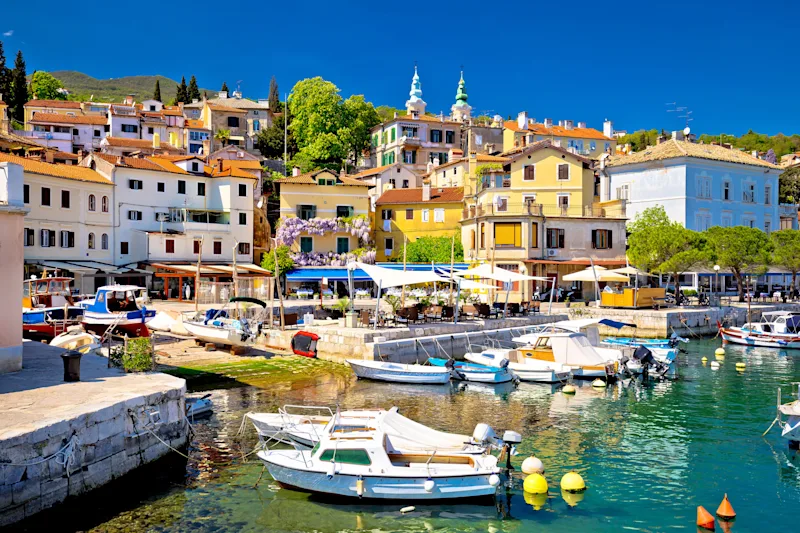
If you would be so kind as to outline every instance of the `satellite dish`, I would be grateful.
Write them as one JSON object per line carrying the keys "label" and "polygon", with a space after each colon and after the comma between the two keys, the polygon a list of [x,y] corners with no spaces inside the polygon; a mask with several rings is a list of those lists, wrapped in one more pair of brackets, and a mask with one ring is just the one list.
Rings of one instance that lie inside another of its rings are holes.
{"label": "satellite dish", "polygon": [[683,131],[684,135],[688,136],[689,135],[691,131],[689,127],[687,126]]}

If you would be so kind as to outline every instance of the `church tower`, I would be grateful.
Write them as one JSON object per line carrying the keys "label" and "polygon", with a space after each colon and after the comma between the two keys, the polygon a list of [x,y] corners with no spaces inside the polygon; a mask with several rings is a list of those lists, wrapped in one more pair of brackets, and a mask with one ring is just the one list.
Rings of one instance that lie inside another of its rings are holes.
{"label": "church tower", "polygon": [[456,102],[451,108],[451,114],[452,120],[464,123],[469,122],[471,115],[471,107],[467,104],[468,96],[465,89],[465,82],[463,76],[463,70],[462,70],[456,96]]}
{"label": "church tower", "polygon": [[413,118],[417,118],[425,113],[426,103],[422,98],[422,92],[420,80],[415,64],[415,71],[412,80],[411,89],[409,94],[410,98],[406,103],[406,109],[409,116],[410,114]]}

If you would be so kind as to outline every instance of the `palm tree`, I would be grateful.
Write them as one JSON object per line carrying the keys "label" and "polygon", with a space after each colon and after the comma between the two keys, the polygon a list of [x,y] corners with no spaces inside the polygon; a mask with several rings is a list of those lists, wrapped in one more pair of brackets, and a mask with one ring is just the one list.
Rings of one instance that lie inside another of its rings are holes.
{"label": "palm tree", "polygon": [[230,138],[231,133],[229,129],[218,129],[214,136],[214,139],[220,142],[224,148],[227,144]]}

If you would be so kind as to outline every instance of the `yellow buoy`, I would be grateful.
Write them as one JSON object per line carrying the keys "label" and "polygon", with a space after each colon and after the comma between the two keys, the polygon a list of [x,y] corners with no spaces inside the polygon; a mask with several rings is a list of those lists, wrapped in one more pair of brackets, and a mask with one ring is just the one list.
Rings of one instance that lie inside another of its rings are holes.
{"label": "yellow buoy", "polygon": [[572,507],[576,507],[584,498],[584,493],[580,492],[581,493],[570,492],[562,490],[561,495],[564,500],[568,506]]}
{"label": "yellow buoy", "polygon": [[746,368],[746,364],[743,362],[737,362],[735,366],[736,370],[740,371],[744,371]]}
{"label": "yellow buoy", "polygon": [[541,460],[534,456],[530,456],[524,460],[522,464],[521,469],[524,474],[531,474],[538,473],[540,474],[544,472],[544,468],[543,464]]}
{"label": "yellow buoy", "polygon": [[705,356],[704,355],[701,359],[701,362],[705,364],[708,360],[709,359]]}
{"label": "yellow buoy", "polygon": [[532,506],[535,511],[539,511],[546,504],[548,497],[548,493],[534,494],[525,492],[523,496],[526,503]]}
{"label": "yellow buoy", "polygon": [[543,475],[536,473],[527,476],[523,483],[523,488],[525,492],[533,494],[546,494],[548,490],[548,487],[546,479]]}
{"label": "yellow buoy", "polygon": [[720,355],[723,356],[725,355],[725,351],[724,348],[720,347],[715,350],[715,355],[720,356]]}
{"label": "yellow buoy", "polygon": [[562,393],[567,394],[575,394],[576,392],[575,386],[570,384],[566,384],[562,389]]}
{"label": "yellow buoy", "polygon": [[567,473],[562,477],[560,485],[563,491],[572,492],[581,492],[586,490],[586,485],[581,475],[573,471]]}
{"label": "yellow buoy", "polygon": [[592,387],[599,388],[605,388],[607,385],[605,381],[599,378],[596,378],[592,383]]}

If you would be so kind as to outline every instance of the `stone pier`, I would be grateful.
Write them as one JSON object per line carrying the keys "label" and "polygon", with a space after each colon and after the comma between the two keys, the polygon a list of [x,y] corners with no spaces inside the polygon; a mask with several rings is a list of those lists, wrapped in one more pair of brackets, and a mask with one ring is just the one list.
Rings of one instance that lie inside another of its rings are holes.
{"label": "stone pier", "polygon": [[[0,527],[16,522],[63,501],[70,496],[75,496],[101,486],[144,464],[149,463],[171,452],[159,439],[176,448],[185,447],[189,426],[184,416],[185,380],[159,373],[127,374],[120,370],[107,368],[107,359],[92,355],[82,357],[81,382],[67,383],[63,382],[62,350],[39,343],[27,342],[23,344],[23,367],[21,371],[0,376]],[[74,451],[69,457],[59,456],[46,459],[70,442],[74,442]]]}

